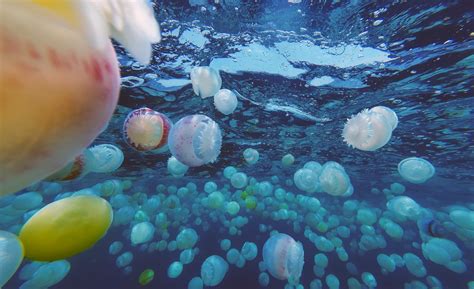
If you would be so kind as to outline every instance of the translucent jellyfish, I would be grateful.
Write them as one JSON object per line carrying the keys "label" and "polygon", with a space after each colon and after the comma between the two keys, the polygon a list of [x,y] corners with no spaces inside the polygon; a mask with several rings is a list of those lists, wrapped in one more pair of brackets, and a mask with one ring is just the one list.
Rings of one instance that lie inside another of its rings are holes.
{"label": "translucent jellyfish", "polygon": [[344,127],[342,135],[345,142],[350,146],[365,151],[374,151],[384,146],[390,139],[393,131],[399,122],[395,112],[388,108],[379,106],[371,109],[370,110],[366,109],[351,117],[347,122]]}
{"label": "translucent jellyfish", "polygon": [[9,232],[0,230],[0,288],[5,285],[7,281],[11,278],[16,271],[20,265],[23,259],[24,253],[23,246],[21,242],[17,237],[17,236]]}
{"label": "translucent jellyfish", "polygon": [[299,189],[305,192],[311,193],[316,192],[319,188],[319,175],[314,172],[313,170],[305,168],[296,171],[294,175],[294,182],[298,189]]}
{"label": "translucent jellyfish", "polygon": [[37,269],[33,274],[32,277],[20,286],[21,289],[32,288],[47,288],[52,286],[62,281],[66,277],[70,270],[70,263],[65,260],[59,260],[50,263],[42,264]]}
{"label": "translucent jellyfish", "polygon": [[226,204],[226,212],[233,216],[234,215],[238,214],[240,207],[239,203],[235,202],[236,201],[231,201]]}
{"label": "translucent jellyfish", "polygon": [[153,237],[155,230],[154,226],[149,222],[142,222],[137,224],[136,224],[132,227],[131,234],[131,241],[133,245],[135,245],[145,243],[150,241]]}
{"label": "translucent jellyfish", "polygon": [[236,96],[231,90],[225,89],[220,89],[214,96],[214,105],[218,111],[225,115],[227,115],[232,114],[235,110],[238,104],[238,101]]}
{"label": "translucent jellyfish", "polygon": [[221,77],[220,76],[219,71],[207,66],[200,67],[196,67],[191,70],[190,76],[193,89],[196,95],[204,99],[205,98],[210,97],[216,94],[220,90],[222,83]]}
{"label": "translucent jellyfish", "polygon": [[267,287],[269,284],[269,275],[267,273],[263,272],[262,271],[259,275],[258,280],[259,284],[263,287]]}
{"label": "translucent jellyfish", "polygon": [[124,160],[124,155],[121,149],[114,145],[110,144],[101,144],[99,145],[93,146],[88,149],[92,154],[93,158],[90,163],[89,168],[91,172],[100,173],[110,173],[116,171],[122,164]]}
{"label": "translucent jellyfish", "polygon": [[123,248],[123,243],[119,241],[114,241],[109,247],[109,253],[112,255],[117,255]]}
{"label": "translucent jellyfish", "polygon": [[136,109],[129,113],[123,124],[123,138],[133,149],[140,151],[149,151],[153,150],[159,152],[161,152],[167,144],[169,132],[172,126],[172,124],[168,117],[154,110],[144,107],[145,108]]}
{"label": "translucent jellyfish", "polygon": [[195,230],[191,228],[186,228],[181,231],[176,238],[178,249],[182,250],[184,249],[188,249],[194,247],[198,240],[198,236]]}
{"label": "translucent jellyfish", "polygon": [[226,252],[226,257],[227,261],[231,264],[236,264],[238,261],[240,257],[240,254],[238,250],[234,248],[231,249]]}
{"label": "translucent jellyfish", "polygon": [[82,178],[90,172],[90,165],[93,161],[93,156],[88,150],[84,150],[81,154],[77,156],[74,160],[68,163],[68,164],[45,179],[47,181],[53,181],[57,182],[74,180]]}
{"label": "translucent jellyfish", "polygon": [[193,277],[188,284],[188,288],[186,289],[203,289],[204,285],[202,279],[199,277]]}
{"label": "translucent jellyfish", "polygon": [[386,205],[388,209],[394,212],[403,216],[412,218],[418,216],[420,213],[421,208],[418,203],[411,198],[406,196],[397,196],[388,201]]}
{"label": "translucent jellyfish", "polygon": [[256,164],[259,159],[259,154],[257,150],[251,148],[247,148],[243,153],[243,156],[246,162],[251,165]]}
{"label": "translucent jellyfish", "polygon": [[466,230],[470,230],[474,231],[474,211],[460,210],[452,210],[449,214],[451,221],[460,227]]}
{"label": "translucent jellyfish", "polygon": [[168,171],[172,176],[177,177],[183,177],[189,168],[188,166],[184,164],[179,161],[173,156],[172,156],[168,159],[167,163],[167,167]]}
{"label": "translucent jellyfish", "polygon": [[155,273],[154,272],[152,269],[145,269],[139,276],[138,281],[140,285],[144,286],[150,283],[154,278]]}
{"label": "translucent jellyfish", "polygon": [[225,251],[229,250],[231,246],[231,241],[228,239],[223,239],[220,243],[220,248]]}
{"label": "translucent jellyfish", "polygon": [[258,253],[258,249],[256,244],[252,242],[245,242],[242,247],[241,252],[241,254],[246,260],[251,261],[255,259]]}
{"label": "translucent jellyfish", "polygon": [[225,276],[228,270],[229,266],[225,260],[221,257],[217,255],[213,255],[206,258],[201,267],[201,278],[205,286],[216,286],[221,283]]}
{"label": "translucent jellyfish", "polygon": [[184,117],[177,122],[171,129],[169,137],[169,148],[173,156],[182,163],[191,167],[196,167],[205,164],[215,162],[220,153],[222,142],[222,135],[218,124],[208,117],[204,115],[197,114]]}
{"label": "translucent jellyfish", "polygon": [[287,154],[283,156],[281,160],[282,164],[284,167],[288,167],[292,165],[294,163],[295,159],[293,155],[291,154]]}
{"label": "translucent jellyfish", "polygon": [[25,256],[31,260],[44,261],[51,261],[68,258],[82,252],[91,247],[100,239],[105,235],[112,222],[113,212],[111,206],[106,200],[99,197],[87,195],[64,198],[49,204],[37,212],[25,223],[20,232],[19,237],[23,244],[25,249]]}
{"label": "translucent jellyfish", "polygon": [[168,268],[167,274],[169,278],[177,278],[181,274],[183,269],[183,264],[180,262],[176,261],[172,263],[171,263],[169,267]]}
{"label": "translucent jellyfish", "polygon": [[347,196],[351,194],[353,189],[350,181],[349,177],[342,166],[335,162],[330,161],[325,163],[322,168],[322,171],[319,177],[320,186],[323,191],[331,195],[336,196]]}
{"label": "translucent jellyfish", "polygon": [[184,249],[180,254],[180,262],[184,264],[189,264],[194,260],[195,254],[193,249]]}
{"label": "translucent jellyfish", "polygon": [[246,174],[242,172],[236,172],[238,173],[234,173],[231,178],[231,183],[233,187],[238,188],[242,188],[246,187],[248,183],[248,179]]}
{"label": "translucent jellyfish", "polygon": [[238,170],[234,167],[232,166],[228,166],[224,169],[223,173],[225,178],[230,179],[231,179],[232,175],[236,173],[237,171]]}
{"label": "translucent jellyfish", "polygon": [[427,242],[422,244],[422,252],[425,258],[428,259],[437,264],[442,265],[454,272],[459,273],[464,273],[467,268],[462,259],[463,254],[459,247],[452,241],[447,239],[437,238],[431,238]]}
{"label": "translucent jellyfish", "polygon": [[428,161],[422,158],[411,157],[403,160],[398,164],[398,171],[401,176],[406,180],[412,183],[416,184],[420,184],[425,182],[432,177],[435,173],[435,169],[433,165]]}
{"label": "translucent jellyfish", "polygon": [[42,195],[36,192],[28,192],[22,194],[16,195],[14,199],[11,203],[12,207],[18,210],[23,210],[25,211],[33,209],[38,207],[42,204],[43,200],[43,199]]}
{"label": "translucent jellyfish", "polygon": [[301,275],[304,263],[304,252],[301,243],[295,241],[291,236],[281,233],[277,233],[270,237],[265,243],[263,249],[263,260],[270,274],[274,277],[280,280],[288,280],[290,284],[295,285],[299,283],[299,279]]}

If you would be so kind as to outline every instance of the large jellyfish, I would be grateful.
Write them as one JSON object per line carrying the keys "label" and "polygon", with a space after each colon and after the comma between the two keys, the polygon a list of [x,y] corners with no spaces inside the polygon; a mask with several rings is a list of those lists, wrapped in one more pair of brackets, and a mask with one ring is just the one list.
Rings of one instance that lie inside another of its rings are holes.
{"label": "large jellyfish", "polygon": [[0,231],[0,288],[9,280],[16,271],[20,265],[23,259],[24,253],[23,246],[20,240],[13,234],[9,232],[5,231]]}
{"label": "large jellyfish", "polygon": [[218,111],[225,115],[228,115],[233,113],[236,108],[238,104],[237,98],[235,94],[231,90],[225,89],[220,89],[214,96],[214,105]]}
{"label": "large jellyfish", "polygon": [[151,7],[144,1],[117,1],[115,13],[110,13],[106,3],[82,0],[78,1],[2,1],[0,29],[0,54],[3,60],[0,69],[0,152],[0,195],[13,193],[55,172],[79,155],[105,127],[112,115],[118,100],[120,83],[118,63],[108,34],[112,31],[114,38],[121,42],[140,62],[147,63],[151,55],[151,43],[160,42],[160,32]]}
{"label": "large jellyfish", "polygon": [[304,251],[301,243],[296,241],[289,235],[281,233],[277,233],[269,238],[265,243],[263,249],[263,260],[270,274],[274,277],[280,280],[288,280],[290,284],[295,285],[299,283],[299,279],[301,275],[304,263]]}
{"label": "large jellyfish", "polygon": [[124,155],[121,149],[114,145],[110,144],[101,144],[89,148],[88,150],[92,153],[93,157],[92,161],[90,163],[89,168],[91,172],[100,173],[109,173],[113,172],[119,168],[122,164],[124,160]]}
{"label": "large jellyfish", "polygon": [[172,124],[168,117],[154,110],[144,107],[145,108],[136,109],[129,113],[123,124],[123,136],[125,141],[133,148],[139,151],[147,151],[156,150],[158,153],[164,150],[167,144],[169,131],[172,126]]}
{"label": "large jellyfish", "polygon": [[62,168],[46,178],[45,181],[69,181],[79,179],[83,177],[90,172],[90,165],[94,160],[92,153],[86,149],[78,156],[72,161]]}
{"label": "large jellyfish", "polygon": [[25,256],[31,260],[42,261],[51,261],[68,258],[77,254],[93,246],[97,241],[103,237],[112,223],[113,213],[111,206],[106,200],[96,196],[88,195],[80,195],[59,200],[49,204],[37,212],[25,223],[20,232],[19,237],[23,244],[25,249]]}
{"label": "large jellyfish", "polygon": [[197,95],[204,99],[205,98],[213,96],[220,90],[222,84],[222,80],[218,71],[210,67],[206,66],[198,67],[193,68],[190,74],[193,89],[196,95]]}
{"label": "large jellyfish", "polygon": [[210,118],[204,115],[198,114],[187,116],[179,120],[172,128],[170,132],[168,145],[173,156],[182,163],[190,167],[195,167],[216,161],[220,153],[222,142],[222,136],[221,131],[217,123]]}
{"label": "large jellyfish", "polygon": [[403,160],[399,163],[398,167],[398,171],[401,176],[406,180],[412,183],[416,184],[420,184],[425,182],[432,177],[435,173],[435,169],[433,165],[428,161],[422,158],[412,157]]}
{"label": "large jellyfish", "polygon": [[393,131],[396,127],[398,123],[398,119],[394,111],[386,107],[378,106],[371,109],[366,109],[351,117],[347,122],[344,127],[342,135],[345,142],[350,146],[365,151],[374,151],[384,146],[390,139]]}

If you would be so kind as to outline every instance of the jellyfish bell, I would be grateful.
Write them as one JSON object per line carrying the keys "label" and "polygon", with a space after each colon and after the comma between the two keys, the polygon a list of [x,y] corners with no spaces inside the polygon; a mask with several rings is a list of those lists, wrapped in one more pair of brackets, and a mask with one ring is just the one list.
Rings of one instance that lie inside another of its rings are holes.
{"label": "jellyfish bell", "polygon": [[295,285],[299,283],[299,279],[301,275],[304,263],[304,251],[301,243],[296,241],[290,236],[286,234],[278,233],[269,238],[265,243],[263,247],[263,260],[270,274],[274,277],[280,280],[288,280],[290,284]]}
{"label": "jellyfish bell", "polygon": [[168,140],[168,135],[171,128],[172,124],[168,117],[154,110],[144,107],[145,108],[136,109],[129,113],[124,122],[123,127],[123,138],[133,149],[140,151],[162,150],[166,145]]}
{"label": "jellyfish bell", "polygon": [[402,178],[412,183],[416,184],[420,184],[425,182],[432,177],[435,173],[435,167],[428,161],[422,158],[415,157],[411,157],[403,160],[398,164],[398,171]]}
{"label": "jellyfish bell", "polygon": [[17,237],[17,236],[9,232],[0,230],[0,287],[4,286],[17,270],[21,263],[23,259],[24,254],[24,250],[23,246],[21,242]]}
{"label": "jellyfish bell", "polygon": [[420,214],[421,210],[421,208],[418,203],[411,198],[406,196],[398,196],[389,200],[386,205],[389,210],[403,216],[413,218],[411,217],[416,217]]}
{"label": "jellyfish bell", "polygon": [[221,283],[225,276],[228,270],[229,266],[227,262],[221,257],[217,255],[212,255],[205,259],[201,267],[201,278],[204,285],[209,286],[216,286]]}
{"label": "jellyfish bell", "polygon": [[218,111],[225,115],[228,115],[233,113],[237,107],[238,103],[236,95],[231,90],[225,89],[220,89],[214,96],[214,105]]}
{"label": "jellyfish bell", "polygon": [[325,163],[322,168],[321,174],[319,176],[319,181],[321,189],[325,192],[331,195],[336,196],[350,196],[353,192],[353,188],[351,184],[350,179],[344,169],[339,163],[330,161]]}
{"label": "jellyfish bell", "polygon": [[91,143],[103,129],[112,116],[118,100],[120,84],[119,69],[114,49],[108,36],[109,30],[136,58],[147,63],[151,54],[151,44],[160,41],[159,28],[152,11],[145,1],[136,1],[132,4],[120,0],[118,7],[134,12],[134,17],[129,17],[127,13],[103,13],[108,7],[104,4],[97,4],[93,1],[2,1],[0,54],[2,58],[0,69],[0,138],[0,190],[0,195],[10,194],[46,177],[63,167]]}
{"label": "jellyfish bell", "polygon": [[93,157],[90,163],[89,168],[91,172],[100,173],[110,173],[116,171],[122,164],[124,160],[124,155],[121,149],[114,145],[110,144],[101,144],[90,147],[88,150],[92,153]]}
{"label": "jellyfish bell", "polygon": [[222,80],[218,71],[210,67],[206,66],[196,67],[191,70],[190,76],[193,89],[196,95],[204,99],[205,98],[213,96],[220,90],[222,84]]}
{"label": "jellyfish bell", "polygon": [[392,132],[398,125],[398,117],[396,113],[391,109],[387,107],[383,106],[377,106],[370,109],[371,112],[379,113],[379,114],[383,115],[390,125],[392,129]]}
{"label": "jellyfish bell", "polygon": [[195,167],[210,163],[215,162],[220,153],[222,142],[222,136],[221,131],[217,123],[210,118],[204,115],[198,114],[187,116],[179,120],[171,129],[168,143],[171,154],[180,162],[190,167]]}
{"label": "jellyfish bell", "polygon": [[342,135],[345,142],[350,146],[365,151],[374,151],[382,147],[390,140],[392,133],[392,126],[382,114],[370,111],[366,109],[349,119],[345,124]]}

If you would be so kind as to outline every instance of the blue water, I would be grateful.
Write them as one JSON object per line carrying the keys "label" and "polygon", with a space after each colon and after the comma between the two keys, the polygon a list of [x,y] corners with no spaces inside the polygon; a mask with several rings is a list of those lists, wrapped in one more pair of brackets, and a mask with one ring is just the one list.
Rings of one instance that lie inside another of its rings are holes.
{"label": "blue water", "polygon": [[[375,223],[375,230],[386,240],[386,247],[362,252],[357,246],[361,236],[359,222],[343,220],[343,202],[356,199],[380,215],[386,208],[387,199],[383,193],[373,194],[371,188],[383,190],[396,181],[407,187],[405,193],[419,204],[446,217],[453,205],[474,211],[474,7],[471,1],[306,1],[296,4],[280,1],[221,1],[217,4],[212,1],[192,5],[185,1],[156,1],[153,5],[162,29],[162,43],[154,45],[153,60],[148,67],[141,66],[116,43],[121,68],[122,88],[118,107],[108,127],[93,144],[112,143],[123,149],[125,160],[120,170],[108,175],[90,174],[83,179],[63,184],[63,192],[79,190],[109,179],[133,180],[134,185],[126,194],[143,193],[154,196],[157,184],[181,187],[194,181],[202,193],[205,181],[214,181],[221,188],[230,182],[222,176],[223,168],[231,165],[260,181],[270,181],[273,175],[281,180],[273,184],[296,194],[308,194],[284,183],[308,161],[335,161],[343,165],[354,187],[354,194],[348,198],[333,197],[326,194],[315,194],[329,214],[337,216],[352,230],[349,238],[341,238],[351,261],[357,268],[357,275],[351,274],[335,252],[327,253],[329,264],[324,275],[333,274],[339,278],[342,288],[347,288],[347,278],[354,277],[361,281],[361,272],[372,272],[381,289],[431,288],[425,278],[414,277],[404,266],[384,275],[376,260],[378,253],[402,255],[410,252],[421,258],[429,276],[437,277],[446,289],[468,288],[467,282],[474,281],[474,239],[462,239],[452,231],[448,237],[462,249],[466,272],[458,274],[424,258],[419,247],[422,242],[415,221],[403,222],[404,236],[400,241],[392,239]],[[91,249],[70,259],[71,270],[64,280],[50,288],[82,289],[123,288],[139,288],[138,275],[147,268],[155,270],[155,278],[146,288],[186,288],[191,277],[200,276],[201,264],[210,255],[226,256],[219,246],[220,239],[229,238],[233,248],[240,249],[245,241],[256,242],[260,254],[241,269],[232,264],[222,283],[213,288],[263,288],[258,282],[261,251],[270,231],[260,232],[260,223],[289,235],[303,244],[305,255],[301,284],[308,289],[313,279],[320,279],[326,289],[325,277],[317,277],[313,272],[313,256],[320,252],[304,235],[304,211],[295,230],[293,221],[273,221],[259,212],[242,209],[238,215],[247,217],[249,221],[241,230],[241,236],[232,236],[220,221],[212,222],[209,208],[201,218],[208,226],[197,225],[192,214],[169,228],[170,240],[175,238],[181,226],[194,228],[199,234],[199,253],[177,279],[169,279],[166,273],[169,265],[179,259],[179,251],[148,251],[130,243],[130,225],[115,226]],[[223,133],[222,150],[217,162],[188,170],[184,177],[178,179],[170,177],[165,166],[170,153],[159,154],[141,153],[130,148],[122,139],[122,124],[129,111],[146,106],[165,114],[174,122],[189,114],[205,114],[217,122]],[[374,152],[366,152],[348,147],[340,136],[346,120],[364,109],[381,105],[389,107],[397,113],[400,122],[388,144]],[[223,86],[237,93],[239,102],[236,112],[228,116],[221,115],[214,107],[211,98],[203,100],[195,95],[189,81],[189,72],[194,66],[209,66],[220,70]],[[403,180],[396,169],[400,160],[413,156],[428,159],[436,168],[436,175],[425,184],[415,185]],[[108,246],[117,239],[124,243],[124,250],[134,253],[130,274],[116,266],[116,256],[108,254]],[[259,150],[260,159],[256,165],[247,165],[241,156],[246,147]],[[281,157],[288,153],[294,154],[296,161],[289,169],[281,166]],[[285,288],[286,282],[270,277],[268,288]],[[22,282],[17,273],[4,289],[18,288]],[[422,281],[428,287],[409,287],[403,285],[414,280]],[[181,208],[191,210],[193,199],[182,199]],[[153,240],[158,243],[162,239],[157,232]]]}

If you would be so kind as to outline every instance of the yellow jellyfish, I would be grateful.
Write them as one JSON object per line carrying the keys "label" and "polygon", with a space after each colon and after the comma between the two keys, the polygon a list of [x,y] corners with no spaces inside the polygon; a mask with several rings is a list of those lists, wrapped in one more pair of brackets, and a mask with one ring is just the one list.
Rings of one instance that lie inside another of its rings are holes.
{"label": "yellow jellyfish", "polygon": [[69,258],[86,250],[94,245],[97,241],[103,237],[112,223],[113,213],[111,206],[106,200],[96,196],[86,195],[80,195],[59,200],[49,204],[41,209],[28,220],[22,228],[20,232],[19,237],[24,246],[25,252],[25,257],[37,261],[52,261]]}
{"label": "yellow jellyfish", "polygon": [[85,149],[104,128],[111,117],[118,100],[120,83],[118,64],[109,34],[120,42],[140,61],[147,64],[151,55],[151,43],[160,42],[160,32],[151,8],[145,1],[105,0],[27,0],[23,1],[1,1],[0,18],[0,170],[0,196],[15,192],[59,170]]}
{"label": "yellow jellyfish", "polygon": [[147,285],[149,283],[153,280],[155,272],[151,269],[145,269],[139,276],[139,284],[143,286]]}

